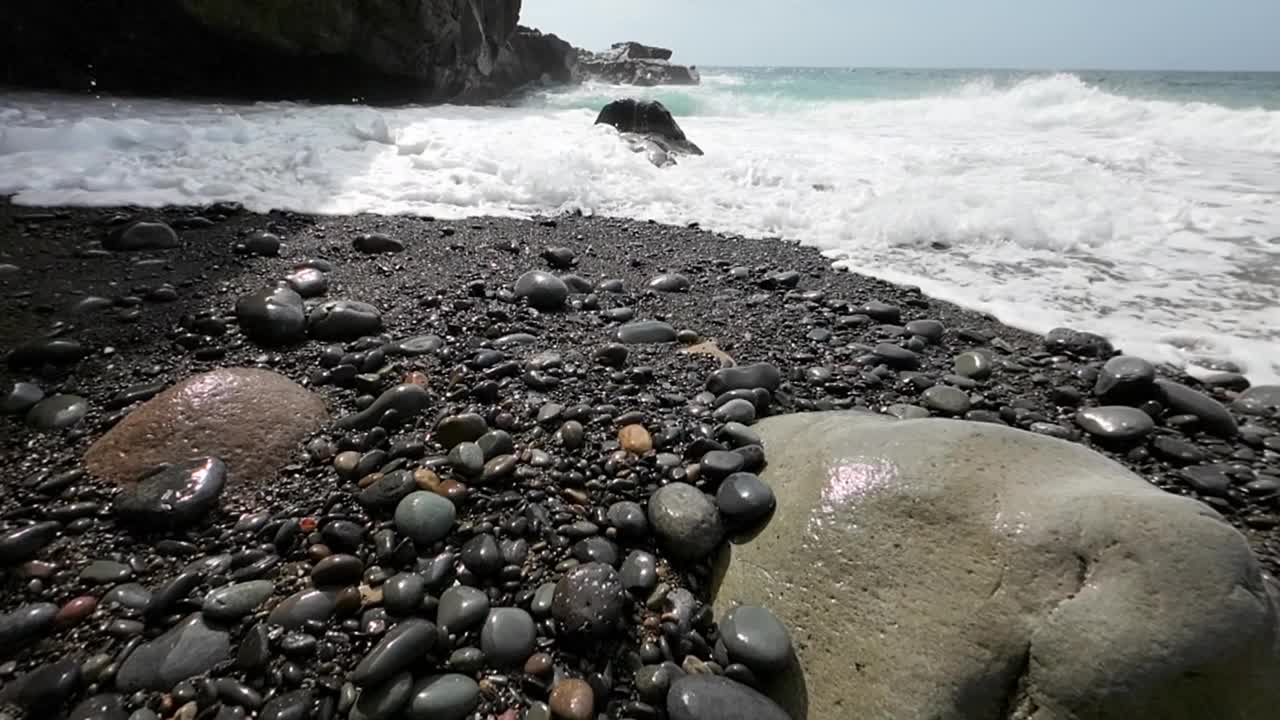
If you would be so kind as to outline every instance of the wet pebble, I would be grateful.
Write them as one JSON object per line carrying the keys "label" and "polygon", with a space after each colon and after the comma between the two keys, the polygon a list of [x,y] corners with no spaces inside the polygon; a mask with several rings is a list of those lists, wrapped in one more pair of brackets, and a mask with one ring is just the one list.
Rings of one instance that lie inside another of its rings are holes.
{"label": "wet pebble", "polygon": [[463,720],[478,706],[480,697],[480,686],[469,677],[458,674],[446,674],[435,676],[429,676],[418,682],[414,687],[408,709],[404,712],[406,720]]}
{"label": "wet pebble", "polygon": [[533,270],[525,273],[518,278],[513,288],[515,296],[526,301],[530,306],[540,310],[553,311],[561,309],[564,305],[569,295],[569,288],[561,279],[550,273],[543,271]]}
{"label": "wet pebble", "polygon": [[481,632],[481,647],[488,662],[500,668],[509,668],[521,666],[533,652],[537,635],[534,619],[526,612],[518,608],[493,608],[489,613]]}
{"label": "wet pebble", "polygon": [[324,341],[348,341],[379,332],[382,326],[381,312],[369,303],[340,299],[325,302],[317,306],[308,314],[306,324],[307,333],[313,338]]}
{"label": "wet pebble", "polygon": [[669,323],[653,320],[640,320],[623,325],[616,330],[615,337],[618,342],[625,344],[653,344],[675,342],[677,335],[676,331]]}
{"label": "wet pebble", "polygon": [[414,663],[422,660],[432,648],[436,637],[436,628],[431,622],[417,618],[411,618],[402,621],[389,631],[360,661],[351,675],[351,681],[359,687],[377,686],[389,681],[402,671],[409,669]]}
{"label": "wet pebble", "polygon": [[1125,406],[1104,406],[1083,409],[1076,413],[1076,422],[1087,432],[1096,437],[1107,440],[1134,440],[1150,434],[1154,429],[1154,423],[1149,415],[1140,410]]}
{"label": "wet pebble", "polygon": [[724,677],[698,674],[680,677],[673,682],[666,699],[666,709],[670,720],[739,720],[746,717],[755,720],[790,720],[790,716],[768,697],[751,688]]}
{"label": "wet pebble", "polygon": [[418,491],[407,496],[397,505],[394,516],[395,525],[397,530],[420,545],[429,545],[443,539],[452,528],[456,517],[456,511],[453,503],[440,496],[430,492]]}
{"label": "wet pebble", "polygon": [[271,580],[254,580],[225,586],[215,589],[206,595],[202,605],[202,611],[208,619],[223,622],[234,622],[252,613],[273,594],[275,587]]}
{"label": "wet pebble", "polygon": [[199,521],[217,506],[227,478],[227,466],[218,458],[205,457],[169,465],[147,475],[118,495],[113,506],[117,515],[129,521],[154,527],[184,529]]}
{"label": "wet pebble", "polygon": [[594,693],[590,684],[581,679],[573,678],[567,678],[556,682],[552,688],[548,701],[549,706],[554,718],[561,720],[591,720],[595,717],[594,710]]}
{"label": "wet pebble", "polygon": [[45,398],[30,408],[26,415],[26,423],[35,428],[45,430],[64,429],[72,426],[81,421],[89,411],[89,402],[84,398],[76,395],[66,394],[59,394]]}
{"label": "wet pebble", "polygon": [[456,586],[447,590],[441,595],[437,612],[437,619],[440,625],[451,633],[463,633],[479,625],[489,614],[490,602],[488,596],[484,591],[468,586]]}
{"label": "wet pebble", "polygon": [[590,563],[569,569],[555,586],[551,612],[561,631],[574,635],[601,637],[612,632],[621,618],[625,603],[625,591],[618,573],[611,566],[601,563]]}
{"label": "wet pebble", "polygon": [[770,515],[776,506],[776,498],[773,490],[756,475],[751,473],[736,473],[724,479],[717,491],[716,503],[727,525],[733,530],[752,528]]}
{"label": "wet pebble", "polygon": [[651,528],[666,551],[672,556],[683,560],[694,561],[703,559],[718,547],[724,534],[719,512],[714,503],[700,489],[684,483],[672,483],[661,488],[650,497],[647,515]]}

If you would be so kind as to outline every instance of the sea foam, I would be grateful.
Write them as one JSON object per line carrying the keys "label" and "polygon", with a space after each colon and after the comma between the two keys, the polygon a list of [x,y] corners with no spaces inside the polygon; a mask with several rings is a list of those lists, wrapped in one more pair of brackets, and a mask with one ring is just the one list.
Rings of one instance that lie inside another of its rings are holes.
{"label": "sea foam", "polygon": [[[716,70],[700,88],[643,89],[591,86],[533,96],[522,106],[405,108],[94,100],[42,95],[0,97],[0,190],[27,204],[192,204],[234,199],[255,210],[278,208],[321,213],[414,213],[449,218],[488,214],[515,216],[573,211],[700,225],[724,233],[790,238],[820,249],[841,266],[906,284],[1037,332],[1063,324],[1104,333],[1130,352],[1200,370],[1234,362],[1256,382],[1275,382],[1280,370],[1280,111],[1124,97],[1090,86],[1074,75],[1043,75],[1007,85],[981,78],[915,98],[833,99],[808,86],[763,92],[742,75]],[[626,148],[611,129],[591,125],[601,104],[622,93],[662,98],[706,154],[660,170]]]}

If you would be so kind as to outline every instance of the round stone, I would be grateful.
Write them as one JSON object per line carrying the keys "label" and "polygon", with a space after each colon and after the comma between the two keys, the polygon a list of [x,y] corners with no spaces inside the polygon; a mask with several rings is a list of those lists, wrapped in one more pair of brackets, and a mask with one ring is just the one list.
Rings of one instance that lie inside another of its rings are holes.
{"label": "round stone", "polygon": [[699,463],[704,474],[712,480],[720,480],[742,469],[746,460],[741,454],[731,451],[715,450],[704,454]]}
{"label": "round stone", "polygon": [[344,554],[335,554],[324,558],[315,565],[311,572],[312,582],[318,587],[333,586],[338,587],[359,584],[365,569],[364,562],[354,555]]}
{"label": "round stone", "polygon": [[483,451],[476,442],[462,442],[455,446],[449,451],[447,459],[454,470],[470,478],[480,475],[484,468],[485,462]]}
{"label": "round stone", "polygon": [[385,682],[374,687],[367,688],[361,692],[350,716],[351,720],[391,720],[406,705],[412,693],[414,682],[412,672],[402,672]]}
{"label": "round stone", "polygon": [[746,425],[756,421],[756,409],[753,403],[745,399],[735,398],[716,408],[712,415],[714,419],[723,423],[734,423]]}
{"label": "round stone", "polygon": [[637,424],[623,426],[618,432],[618,444],[622,446],[622,449],[634,455],[643,455],[653,449],[653,437],[643,425]]}
{"label": "round stone", "polygon": [[460,443],[476,441],[488,431],[487,423],[482,416],[474,413],[467,413],[444,417],[435,428],[435,439],[447,449],[451,449]]}
{"label": "round stone", "polygon": [[134,485],[122,491],[115,500],[114,509],[122,518],[138,523],[168,528],[184,528],[198,521],[216,507],[226,482],[227,466],[220,459],[207,457],[170,465],[143,477]]}
{"label": "round stone", "polygon": [[729,528],[738,529],[752,528],[770,515],[776,506],[776,500],[773,490],[756,475],[751,473],[735,473],[724,480],[717,491],[716,503]]}
{"label": "round stone", "polygon": [[242,332],[254,342],[264,345],[280,345],[300,342],[305,338],[306,318],[302,296],[287,286],[265,288],[254,293],[240,297],[236,302],[235,313]]}
{"label": "round stone", "polygon": [[899,307],[894,305],[878,301],[872,301],[863,305],[859,310],[860,313],[865,315],[878,322],[896,325],[901,324],[901,311]]}
{"label": "round stone", "polygon": [[721,639],[732,661],[742,663],[762,677],[783,671],[792,663],[793,648],[790,636],[786,629],[773,613],[763,607],[749,606],[739,606],[728,612],[720,624]]}
{"label": "round stone", "polygon": [[275,606],[268,617],[270,623],[282,626],[289,630],[298,629],[312,621],[325,622],[334,614],[337,604],[338,591],[333,589],[323,590],[308,588],[300,591],[288,597]]}
{"label": "round stone", "polygon": [[426,594],[426,579],[421,575],[416,573],[402,572],[391,577],[383,586],[383,605],[386,610],[394,615],[410,615],[419,609]]}
{"label": "round stone", "polygon": [[521,667],[533,652],[537,635],[536,627],[533,618],[524,610],[517,608],[494,608],[489,612],[481,633],[481,647],[487,660],[494,665],[501,668]]}
{"label": "round stone", "polygon": [[760,387],[773,393],[782,383],[782,372],[774,365],[767,363],[754,364],[723,368],[712,373],[706,383],[706,390],[717,396],[733,390],[752,390]]}
{"label": "round stone", "polygon": [[460,556],[465,567],[473,573],[481,577],[488,577],[497,574],[502,568],[504,564],[500,548],[493,534],[483,533],[470,539],[463,545]]}
{"label": "round stone", "polygon": [[477,707],[480,697],[480,689],[477,683],[469,677],[459,674],[448,674],[428,677],[416,684],[408,708],[405,712],[406,720],[463,720]]}
{"label": "round stone", "polygon": [[98,477],[122,484],[135,483],[140,475],[161,464],[185,462],[194,457],[216,456],[228,464],[230,484],[246,483],[270,487],[280,467],[287,463],[307,436],[330,423],[324,400],[278,373],[250,368],[227,368],[192,376],[147,401],[129,414],[89,448],[85,455],[85,467]]}
{"label": "round stone", "polygon": [[951,415],[962,415],[970,409],[971,401],[966,393],[956,388],[943,385],[936,385],[925,390],[922,396],[923,404],[928,408],[935,411]]}
{"label": "round stone", "polygon": [[13,382],[0,398],[0,413],[7,414],[17,414],[26,412],[46,397],[43,390],[35,384],[24,382]]}
{"label": "round stone", "polygon": [[235,622],[251,613],[271,596],[275,590],[274,583],[268,580],[255,580],[223,586],[212,591],[204,599],[202,610],[206,618],[223,622]]}
{"label": "round stone", "polygon": [[621,619],[626,599],[625,592],[619,575],[613,567],[602,563],[590,563],[571,568],[555,586],[551,610],[560,630],[569,634],[601,637],[611,633]]}
{"label": "round stone", "polygon": [[1125,406],[1105,406],[1082,409],[1076,413],[1076,423],[1092,436],[1107,440],[1134,440],[1150,434],[1154,429],[1154,423],[1150,416],[1138,409]]}
{"label": "round stone", "polygon": [[485,592],[477,588],[459,585],[448,589],[441,595],[436,615],[438,623],[450,633],[459,634],[464,633],[480,624],[489,613],[490,603],[488,596]]}
{"label": "round stone", "polygon": [[1093,391],[1096,396],[1120,396],[1131,395],[1150,386],[1156,377],[1155,367],[1149,362],[1139,357],[1122,355],[1109,359],[1100,370]]}
{"label": "round stone", "polygon": [[429,545],[443,539],[451,530],[456,518],[456,509],[452,502],[434,493],[422,491],[416,491],[407,496],[397,505],[394,515],[395,526],[399,532],[420,545]]}
{"label": "round stone", "polygon": [[963,352],[956,356],[953,366],[957,375],[975,380],[985,380],[991,376],[991,372],[995,366],[991,359],[991,354],[984,350],[971,350],[967,352]]}
{"label": "round stone", "polygon": [[307,319],[307,331],[313,338],[324,341],[348,341],[375,334],[381,330],[382,320],[380,311],[375,307],[367,303],[341,299],[324,302],[310,312]]}
{"label": "round stone", "polygon": [[620,576],[623,586],[627,591],[637,595],[646,595],[655,589],[658,583],[656,558],[652,554],[637,550],[630,553],[622,565]]}
{"label": "round stone", "polygon": [[550,273],[544,271],[532,270],[521,275],[514,285],[514,293],[517,298],[524,299],[530,306],[540,310],[549,311],[557,310],[563,307],[570,293],[568,286],[561,279]]}
{"label": "round stone", "polygon": [[27,423],[35,428],[44,430],[63,429],[76,424],[87,414],[89,407],[88,401],[84,398],[76,395],[64,394],[58,394],[44,399],[36,404],[27,412],[26,419]]}
{"label": "round stone", "polygon": [[357,236],[352,243],[355,250],[366,254],[395,253],[403,251],[405,247],[403,243],[383,233],[365,233]]}
{"label": "round stone", "polygon": [[697,561],[706,558],[719,546],[724,534],[719,512],[714,503],[701,490],[684,483],[672,483],[657,490],[649,499],[648,516],[650,526],[665,550],[674,557],[688,561]]}
{"label": "round stone", "polygon": [[610,523],[617,531],[619,538],[623,540],[638,540],[647,536],[649,529],[644,509],[637,503],[630,501],[620,501],[610,506],[606,512],[606,516]]}
{"label": "round stone", "polygon": [[298,268],[285,277],[286,284],[295,292],[303,298],[311,298],[318,297],[327,293],[329,287],[328,276],[323,272],[314,268]]}
{"label": "round stone", "polygon": [[677,338],[677,332],[669,323],[653,320],[640,320],[623,325],[616,330],[615,339],[619,342],[625,344],[651,344],[675,342]]}
{"label": "round stone", "polygon": [[181,243],[175,230],[166,223],[155,221],[136,221],[120,229],[111,232],[103,242],[104,248],[114,251],[129,251],[176,248]]}
{"label": "round stone", "polygon": [[352,673],[350,681],[361,687],[376,686],[388,681],[417,662],[422,661],[433,646],[437,634],[436,627],[430,622],[417,618],[411,618],[402,621],[389,631],[363,658]]}
{"label": "round stone", "polygon": [[555,683],[549,696],[548,703],[554,718],[561,720],[591,720],[595,717],[594,710],[594,695],[591,685],[584,680],[575,678],[566,678]]}
{"label": "round stone", "polygon": [[790,720],[790,716],[768,697],[749,687],[724,677],[705,674],[693,674],[680,677],[673,682],[666,698],[666,707],[669,720],[739,720],[747,717],[753,720]]}
{"label": "round stone", "polygon": [[687,292],[691,286],[690,280],[684,275],[677,273],[667,273],[656,276],[647,282],[647,288],[660,292]]}
{"label": "round stone", "polygon": [[945,328],[943,324],[937,320],[927,319],[909,321],[905,326],[906,331],[913,335],[921,337],[931,343],[936,343],[942,340]]}

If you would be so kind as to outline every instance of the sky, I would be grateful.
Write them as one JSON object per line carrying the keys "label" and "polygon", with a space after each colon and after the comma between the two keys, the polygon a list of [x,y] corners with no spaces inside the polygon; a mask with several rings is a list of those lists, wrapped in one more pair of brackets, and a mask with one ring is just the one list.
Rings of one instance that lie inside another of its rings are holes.
{"label": "sky", "polygon": [[554,33],[580,47],[603,50],[616,41],[633,40],[675,49],[674,62],[711,65],[1067,69],[1280,70],[1280,0],[523,0],[521,23]]}

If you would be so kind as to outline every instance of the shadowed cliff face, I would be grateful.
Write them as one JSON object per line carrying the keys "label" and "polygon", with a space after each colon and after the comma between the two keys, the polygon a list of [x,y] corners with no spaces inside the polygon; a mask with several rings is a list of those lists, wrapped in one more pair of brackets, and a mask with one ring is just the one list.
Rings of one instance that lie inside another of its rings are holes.
{"label": "shadowed cliff face", "polygon": [[[541,77],[538,67],[512,74],[511,45],[522,0],[368,0],[356,4],[345,0],[156,0],[144,4],[130,0],[45,0],[10,4],[0,14],[0,83],[73,91],[305,99],[340,101],[465,101],[491,99],[512,91],[513,78]],[[495,73],[504,57],[509,71]]]}

